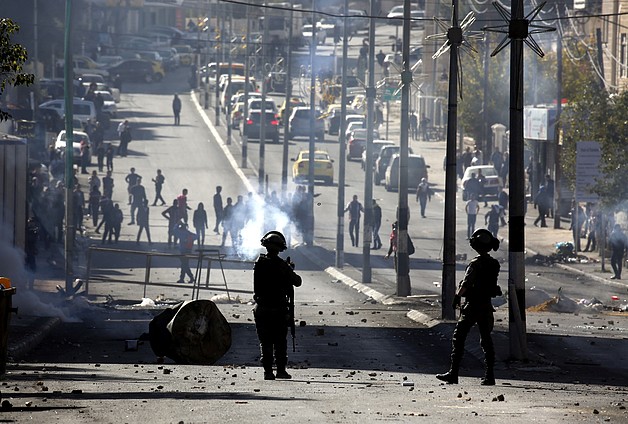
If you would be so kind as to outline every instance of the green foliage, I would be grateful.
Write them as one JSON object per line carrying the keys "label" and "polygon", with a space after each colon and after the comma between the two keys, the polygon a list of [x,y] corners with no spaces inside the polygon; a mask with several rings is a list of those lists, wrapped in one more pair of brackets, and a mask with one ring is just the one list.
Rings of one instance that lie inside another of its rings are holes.
{"label": "green foliage", "polygon": [[561,170],[572,188],[575,184],[576,144],[580,141],[596,141],[600,143],[602,152],[600,171],[603,176],[595,185],[594,190],[600,197],[602,205],[611,207],[628,199],[628,166],[628,119],[628,92],[611,95],[602,87],[599,80],[587,61],[565,62],[564,90],[569,101],[561,120],[563,131],[563,143],[561,151]]}
{"label": "green foliage", "polygon": [[[1,18],[0,21],[0,97],[8,85],[16,86],[27,85],[31,85],[34,81],[34,74],[22,73],[23,64],[28,58],[27,52],[25,48],[19,44],[11,44],[11,35],[19,31],[19,26],[8,18]],[[5,121],[11,117],[7,111],[0,110],[0,121]]]}
{"label": "green foliage", "polygon": [[[484,132],[483,107],[484,61],[483,46],[477,46],[480,52],[471,55],[461,54],[462,82],[463,86],[462,97],[458,104],[458,123],[464,130],[465,135],[469,135],[477,141],[482,140]],[[498,60],[494,58],[489,58],[488,69],[488,95],[487,106],[489,127],[497,122],[507,126],[509,121],[509,71],[508,60]]]}

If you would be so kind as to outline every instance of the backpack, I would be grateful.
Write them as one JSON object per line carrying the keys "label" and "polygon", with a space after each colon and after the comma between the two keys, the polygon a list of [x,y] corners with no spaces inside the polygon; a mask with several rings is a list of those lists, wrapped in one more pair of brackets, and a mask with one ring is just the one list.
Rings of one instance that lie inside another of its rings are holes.
{"label": "backpack", "polygon": [[407,244],[408,254],[409,256],[415,253],[415,247],[409,235],[408,236],[407,240]]}

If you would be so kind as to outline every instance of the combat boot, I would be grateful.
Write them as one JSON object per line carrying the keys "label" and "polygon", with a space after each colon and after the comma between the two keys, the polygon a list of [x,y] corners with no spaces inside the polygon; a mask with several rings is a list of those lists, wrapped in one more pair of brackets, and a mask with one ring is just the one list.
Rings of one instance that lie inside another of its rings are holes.
{"label": "combat boot", "polygon": [[279,379],[291,379],[292,377],[291,375],[286,372],[285,368],[278,368],[276,375],[276,378]]}
{"label": "combat boot", "polygon": [[481,379],[481,385],[490,386],[491,386],[495,385],[495,381],[493,369],[492,367],[487,367],[486,369],[484,378]]}
{"label": "combat boot", "polygon": [[458,384],[458,374],[457,370],[450,369],[447,373],[442,374],[438,374],[437,373],[436,378],[449,384]]}
{"label": "combat boot", "polygon": [[265,369],[264,374],[264,380],[275,380],[276,377],[275,376],[272,371],[273,370],[267,371]]}

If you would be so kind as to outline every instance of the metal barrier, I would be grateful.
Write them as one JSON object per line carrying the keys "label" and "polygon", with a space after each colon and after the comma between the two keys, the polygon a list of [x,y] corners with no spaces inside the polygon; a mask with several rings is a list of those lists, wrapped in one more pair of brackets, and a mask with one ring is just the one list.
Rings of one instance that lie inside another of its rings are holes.
{"label": "metal barrier", "polygon": [[[99,247],[95,246],[90,246],[87,252],[87,264],[85,284],[85,294],[89,294],[89,287],[90,281],[102,281],[132,284],[141,284],[144,286],[143,297],[146,297],[146,290],[148,285],[159,287],[174,287],[181,288],[182,284],[160,283],[150,283],[153,258],[159,257],[180,258],[184,256],[197,262],[196,270],[194,276],[194,282],[192,286],[192,299],[198,299],[199,294],[201,289],[206,290],[214,290],[225,291],[229,300],[231,300],[231,296],[224,270],[223,263],[250,264],[252,268],[253,261],[227,259],[225,254],[220,252],[220,250],[215,248],[201,248],[196,250],[196,254],[180,254],[163,252],[145,251]],[[145,265],[144,281],[138,281],[121,279],[117,279],[110,276],[105,278],[92,275],[92,270],[93,256],[98,252],[112,254],[146,256]],[[220,267],[224,286],[210,285],[209,282],[212,265],[216,260]],[[207,262],[204,286],[201,282],[205,262]],[[245,292],[242,290],[232,290],[234,292]]]}

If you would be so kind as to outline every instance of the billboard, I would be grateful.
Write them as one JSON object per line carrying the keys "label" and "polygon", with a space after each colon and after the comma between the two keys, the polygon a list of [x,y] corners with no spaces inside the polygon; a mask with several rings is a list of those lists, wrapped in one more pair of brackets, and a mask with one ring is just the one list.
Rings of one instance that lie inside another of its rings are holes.
{"label": "billboard", "polygon": [[600,175],[599,166],[601,155],[600,143],[593,141],[582,141],[577,143],[576,158],[576,197],[579,202],[589,202],[596,203],[598,200],[598,195],[592,192],[591,188],[596,182]]}
{"label": "billboard", "polygon": [[542,141],[551,141],[555,140],[556,111],[557,110],[545,107],[524,107],[524,139]]}

